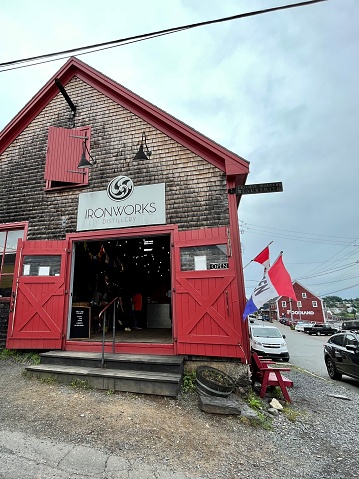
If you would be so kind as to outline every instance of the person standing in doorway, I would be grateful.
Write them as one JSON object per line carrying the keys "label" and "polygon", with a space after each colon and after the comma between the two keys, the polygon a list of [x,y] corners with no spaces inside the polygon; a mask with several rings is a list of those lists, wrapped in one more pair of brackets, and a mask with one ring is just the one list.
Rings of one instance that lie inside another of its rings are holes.
{"label": "person standing in doorway", "polygon": [[143,329],[139,326],[141,321],[142,305],[143,307],[142,295],[137,291],[132,297],[132,313],[133,325],[133,329]]}

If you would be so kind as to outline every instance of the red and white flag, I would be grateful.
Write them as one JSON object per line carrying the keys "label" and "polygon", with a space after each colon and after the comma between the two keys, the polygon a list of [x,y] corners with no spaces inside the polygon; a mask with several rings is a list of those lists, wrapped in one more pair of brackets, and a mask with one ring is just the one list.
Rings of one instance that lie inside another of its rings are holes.
{"label": "red and white flag", "polygon": [[257,255],[252,261],[262,264],[265,270],[268,270],[270,266],[269,250],[269,246],[267,246],[264,250]]}
{"label": "red and white flag", "polygon": [[243,315],[243,320],[250,314],[256,311],[272,298],[283,296],[293,299],[295,302],[297,299],[293,287],[291,278],[283,263],[282,252],[279,257],[268,271],[265,271],[263,278],[255,289],[250,299],[247,301]]}

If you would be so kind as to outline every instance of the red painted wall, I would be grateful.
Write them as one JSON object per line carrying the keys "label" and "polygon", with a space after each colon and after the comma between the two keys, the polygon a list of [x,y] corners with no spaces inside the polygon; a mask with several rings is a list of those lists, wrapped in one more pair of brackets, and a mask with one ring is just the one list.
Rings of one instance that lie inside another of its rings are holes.
{"label": "red painted wall", "polygon": [[[323,309],[323,305],[321,299],[303,286],[295,281],[293,287],[298,301],[302,302],[300,307],[296,301],[293,301],[286,297],[280,297],[277,301],[276,305],[277,309],[278,319],[283,316],[291,318],[292,316],[294,320],[306,320],[321,323],[325,322],[325,317]],[[283,306],[282,302],[286,302],[286,306]],[[314,305],[316,301],[316,306]]]}

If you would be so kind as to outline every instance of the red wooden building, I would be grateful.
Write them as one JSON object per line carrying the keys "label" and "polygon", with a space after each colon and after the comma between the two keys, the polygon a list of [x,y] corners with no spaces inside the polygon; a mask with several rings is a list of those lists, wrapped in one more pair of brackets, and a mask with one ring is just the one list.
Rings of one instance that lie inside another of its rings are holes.
{"label": "red wooden building", "polygon": [[[249,169],[248,162],[77,59],[72,57],[45,85],[4,129],[0,135],[0,174],[2,179],[0,200],[0,325],[6,332],[6,347],[12,349],[101,351],[101,340],[96,327],[100,308],[96,298],[106,275],[127,306],[129,297],[138,289],[143,296],[143,307],[140,330],[125,331],[117,322],[115,352],[235,358],[245,361],[248,348],[247,326],[241,319],[245,298],[237,211],[240,199],[227,191],[245,183]],[[106,337],[106,350],[111,351],[112,330]]]}
{"label": "red wooden building", "polygon": [[318,323],[322,323],[325,322],[325,314],[322,300],[308,289],[296,281],[292,283],[298,301],[293,301],[292,299],[281,296],[271,303],[271,313],[272,319],[279,319],[282,317],[290,318],[297,321],[314,321]]}

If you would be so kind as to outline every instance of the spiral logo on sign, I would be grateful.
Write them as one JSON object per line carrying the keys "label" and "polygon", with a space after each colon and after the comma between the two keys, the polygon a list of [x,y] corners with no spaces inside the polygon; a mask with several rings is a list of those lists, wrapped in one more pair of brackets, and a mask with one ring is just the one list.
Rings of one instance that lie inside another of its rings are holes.
{"label": "spiral logo on sign", "polygon": [[130,197],[134,190],[134,186],[132,181],[129,177],[125,176],[118,176],[113,179],[108,185],[107,190],[107,194],[112,200],[117,201],[122,201]]}

